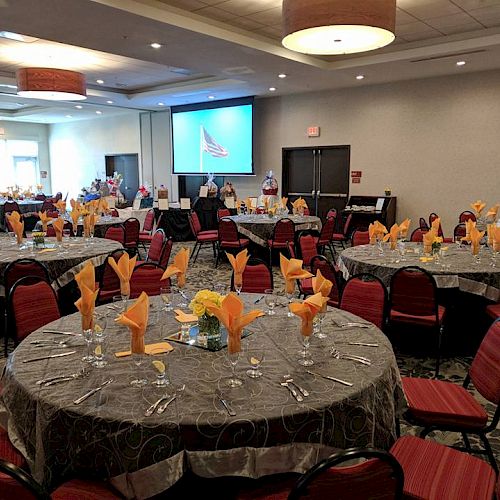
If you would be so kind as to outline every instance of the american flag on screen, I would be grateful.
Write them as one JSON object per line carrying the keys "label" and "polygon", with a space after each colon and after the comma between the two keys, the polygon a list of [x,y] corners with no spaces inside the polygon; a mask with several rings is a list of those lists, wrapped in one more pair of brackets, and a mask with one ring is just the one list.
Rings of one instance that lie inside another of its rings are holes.
{"label": "american flag on screen", "polygon": [[221,158],[229,156],[229,153],[224,147],[217,143],[215,139],[206,131],[204,127],[202,127],[202,143],[203,151],[208,152],[211,156]]}

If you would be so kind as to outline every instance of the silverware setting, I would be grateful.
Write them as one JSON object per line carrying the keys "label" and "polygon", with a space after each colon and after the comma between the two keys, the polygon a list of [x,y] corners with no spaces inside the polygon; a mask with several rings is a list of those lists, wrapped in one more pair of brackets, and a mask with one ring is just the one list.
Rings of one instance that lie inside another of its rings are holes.
{"label": "silverware setting", "polygon": [[219,400],[226,410],[230,416],[236,416],[236,413],[229,403],[224,397],[221,391],[217,389],[216,394],[216,395]]}
{"label": "silverware setting", "polygon": [[254,301],[254,304],[258,304],[259,302],[265,298],[265,295],[262,295]]}
{"label": "silverware setting", "polygon": [[314,372],[310,370],[305,371],[311,375],[316,376],[330,380],[349,387],[351,387],[354,385],[351,383],[337,378],[332,376],[315,372]]}
{"label": "silverware setting", "polygon": [[78,398],[72,402],[76,405],[80,404],[87,399],[93,395],[100,391],[106,386],[112,383],[115,380],[112,378],[110,378],[97,387],[89,391],[79,398]]}
{"label": "silverware setting", "polygon": [[167,393],[161,397],[146,410],[144,414],[147,417],[151,416],[156,410],[160,404],[161,403],[166,399],[169,398],[169,394]]}
{"label": "silverware setting", "polygon": [[61,383],[77,379],[78,378],[83,377],[83,374],[79,373],[74,373],[76,374],[69,375],[65,377],[60,377],[56,379],[45,382],[41,384],[43,387],[47,387]]}
{"label": "silverware setting", "polygon": [[55,354],[38,357],[25,360],[21,361],[24,363],[28,363],[47,359],[62,357],[71,355],[76,353],[76,351],[70,351],[68,352],[64,352],[59,354]]}
{"label": "silverware setting", "polygon": [[356,346],[376,347],[379,347],[379,344],[373,343],[354,342],[348,342],[347,345]]}
{"label": "silverware setting", "polygon": [[297,402],[301,402],[304,400],[303,399],[302,395],[298,393],[294,386],[289,384],[287,380],[280,382],[280,385],[288,389]]}
{"label": "silverware setting", "polygon": [[54,340],[34,340],[36,341],[31,341],[30,344],[35,346],[36,347],[68,347],[67,342],[67,340],[58,341]]}
{"label": "silverware setting", "polygon": [[308,397],[310,395],[308,391],[302,387],[297,383],[293,379],[290,374],[288,374],[283,376],[284,381],[288,383],[289,384],[293,384],[299,391],[304,397]]}
{"label": "silverware setting", "polygon": [[348,354],[344,354],[334,348],[331,348],[330,353],[335,359],[339,359],[348,360],[355,362],[356,362],[369,366],[371,366],[371,362],[372,361],[367,358],[360,356]]}
{"label": "silverware setting", "polygon": [[338,327],[341,328],[370,328],[371,324],[367,323],[357,322],[337,322],[334,320],[332,320],[333,324]]}
{"label": "silverware setting", "polygon": [[49,383],[56,381],[60,379],[67,379],[74,378],[74,379],[86,376],[89,372],[89,370],[84,368],[80,371],[72,374],[57,375],[57,376],[50,377],[36,381],[37,386],[38,385],[46,385]]}
{"label": "silverware setting", "polygon": [[43,333],[51,334],[66,335],[72,336],[76,336],[80,337],[81,335],[80,333],[57,330],[47,329],[42,331],[44,332]]}
{"label": "silverware setting", "polygon": [[183,385],[176,389],[175,394],[172,396],[164,403],[158,407],[157,412],[157,414],[162,414],[173,401],[177,399],[178,396],[183,392],[185,388],[185,384],[183,384]]}

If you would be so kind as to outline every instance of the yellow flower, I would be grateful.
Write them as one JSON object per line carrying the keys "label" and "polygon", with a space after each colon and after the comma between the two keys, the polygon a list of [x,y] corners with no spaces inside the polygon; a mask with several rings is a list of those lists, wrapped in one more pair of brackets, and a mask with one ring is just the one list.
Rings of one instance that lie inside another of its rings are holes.
{"label": "yellow flower", "polygon": [[204,313],[205,315],[205,306],[202,304],[198,302],[192,301],[190,305],[190,307],[193,312],[196,316],[201,317]]}

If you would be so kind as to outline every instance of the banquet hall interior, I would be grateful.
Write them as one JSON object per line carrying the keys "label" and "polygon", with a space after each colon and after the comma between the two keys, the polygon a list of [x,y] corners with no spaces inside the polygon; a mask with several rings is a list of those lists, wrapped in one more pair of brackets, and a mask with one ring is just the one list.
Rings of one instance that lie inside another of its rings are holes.
{"label": "banquet hall interior", "polygon": [[348,499],[500,499],[500,141],[500,0],[27,0],[0,0],[0,499],[184,499],[202,495],[223,500]]}

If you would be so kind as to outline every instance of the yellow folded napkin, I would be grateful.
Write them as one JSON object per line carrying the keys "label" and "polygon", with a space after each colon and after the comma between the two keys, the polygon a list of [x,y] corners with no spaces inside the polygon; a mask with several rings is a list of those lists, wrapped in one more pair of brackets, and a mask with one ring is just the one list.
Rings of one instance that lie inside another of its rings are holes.
{"label": "yellow folded napkin", "polygon": [[127,252],[123,253],[117,263],[114,258],[108,256],[108,262],[114,270],[118,277],[120,281],[120,286],[121,294],[125,296],[130,296],[130,279],[134,270],[137,256],[130,258]]}
{"label": "yellow folded napkin", "polygon": [[225,327],[228,333],[228,352],[231,354],[236,353],[241,351],[241,337],[243,328],[252,322],[257,318],[265,314],[259,310],[253,310],[243,315],[244,306],[242,301],[238,296],[231,292],[223,300],[220,307],[212,302],[206,301],[205,305],[207,310],[217,317]]}
{"label": "yellow folded napkin", "polygon": [[174,311],[176,314],[175,318],[178,322],[183,323],[190,323],[197,322],[199,317],[193,314],[186,313],[179,309],[175,309]]}
{"label": "yellow folded napkin", "polygon": [[432,221],[431,226],[431,231],[432,229],[437,236],[439,234],[439,230],[441,226],[441,222],[440,217],[438,217]]}
{"label": "yellow folded napkin", "polygon": [[425,263],[432,262],[434,259],[434,257],[420,257],[419,259],[420,261]]}
{"label": "yellow folded napkin", "polygon": [[6,216],[11,226],[13,231],[16,235],[17,243],[21,244],[23,240],[24,226],[24,221],[21,221],[21,215],[17,212],[12,212],[11,214]]}
{"label": "yellow folded napkin", "polygon": [[[73,230],[73,231],[76,236],[78,225],[78,220],[81,214],[78,208],[73,208],[73,209],[70,214],[72,220]],[[73,201],[75,200],[70,200]]]}
{"label": "yellow folded napkin", "polygon": [[40,220],[42,224],[42,228],[45,233],[47,230],[47,226],[48,222],[52,220],[52,218],[47,216],[46,212],[38,212],[38,215]]}
{"label": "yellow folded napkin", "polygon": [[60,200],[56,202],[55,205],[58,210],[64,212],[66,211],[66,201],[64,200]]}
{"label": "yellow folded napkin", "polygon": [[473,227],[470,232],[471,250],[473,255],[477,255],[479,253],[480,247],[480,242],[483,237],[485,233],[485,231],[480,231],[475,227]]}
{"label": "yellow folded napkin", "polygon": [[500,227],[496,226],[494,226],[492,231],[493,235],[492,234],[493,246],[493,250],[496,252],[500,252]]}
{"label": "yellow folded napkin", "polygon": [[499,207],[500,209],[500,204],[496,204],[489,209],[486,216],[487,218],[491,218],[496,219],[498,211]]}
{"label": "yellow folded napkin", "polygon": [[313,331],[313,320],[316,315],[324,306],[328,299],[327,297],[323,297],[321,293],[317,293],[309,297],[301,303],[293,303],[289,304],[289,308],[292,313],[301,318],[302,322],[301,329],[301,334],[304,336],[310,336]]}
{"label": "yellow folded napkin", "polygon": [[396,248],[397,243],[397,239],[399,235],[400,229],[398,225],[394,224],[391,228],[388,234],[383,237],[383,241],[386,242],[386,241],[390,241],[391,246],[391,250],[395,250]]}
{"label": "yellow folded napkin", "polygon": [[470,204],[471,208],[480,216],[481,213],[484,208],[485,208],[486,204],[486,203],[480,200],[478,200],[475,202]]}
{"label": "yellow folded napkin", "polygon": [[470,234],[472,229],[476,227],[476,221],[474,221],[470,219],[468,219],[465,223],[466,232],[466,236],[461,238],[461,241],[471,242]]}
{"label": "yellow folded napkin", "polygon": [[247,263],[250,257],[248,254],[248,250],[244,249],[235,256],[227,252],[225,252],[231,265],[234,271],[234,286],[238,288],[243,286],[243,273],[245,269]]}
{"label": "yellow folded napkin", "polygon": [[307,208],[307,204],[305,200],[300,197],[298,199],[293,202],[292,203],[293,208],[297,210],[301,208]]}
{"label": "yellow folded napkin", "polygon": [[297,279],[303,279],[308,278],[314,276],[306,270],[302,269],[303,261],[298,259],[293,258],[289,260],[280,252],[280,268],[283,276],[285,280],[286,288],[286,293],[292,294],[295,289],[295,284]]}
{"label": "yellow folded napkin", "polygon": [[411,221],[409,218],[406,218],[399,226],[400,233],[402,238],[406,238],[407,237]]}
{"label": "yellow folded napkin", "polygon": [[[331,292],[333,286],[333,282],[324,277],[319,269],[318,269],[315,277],[312,278],[312,286],[314,294],[321,293],[322,296],[328,299]],[[323,306],[323,310],[326,311],[327,303],[325,302]]]}
{"label": "yellow folded napkin", "polygon": [[62,241],[64,224],[66,222],[61,218],[59,217],[53,221],[52,225],[55,231],[57,241],[60,242]]}
{"label": "yellow folded napkin", "polygon": [[131,352],[134,354],[145,354],[145,348],[144,337],[148,322],[149,308],[149,296],[143,291],[139,297],[129,309],[115,319],[116,322],[129,328],[131,335]]}
{"label": "yellow folded napkin", "polygon": [[[154,354],[154,355],[166,353],[170,352],[174,349],[172,345],[167,342],[158,342],[160,343],[148,344],[144,345],[144,350],[145,354],[150,355]],[[115,352],[115,357],[119,358],[129,356],[133,353],[130,350],[128,351]]]}
{"label": "yellow folded napkin", "polygon": [[162,280],[169,278],[175,274],[177,276],[178,286],[182,289],[185,285],[186,279],[186,275],[189,259],[189,248],[181,248],[175,256],[173,260],[173,264],[169,265],[162,276]]}
{"label": "yellow folded napkin", "polygon": [[37,253],[45,253],[57,251],[59,249],[53,248],[46,248],[41,250]]}
{"label": "yellow folded napkin", "polygon": [[281,200],[281,207],[283,208],[287,208],[288,198],[289,197],[282,197]]}

